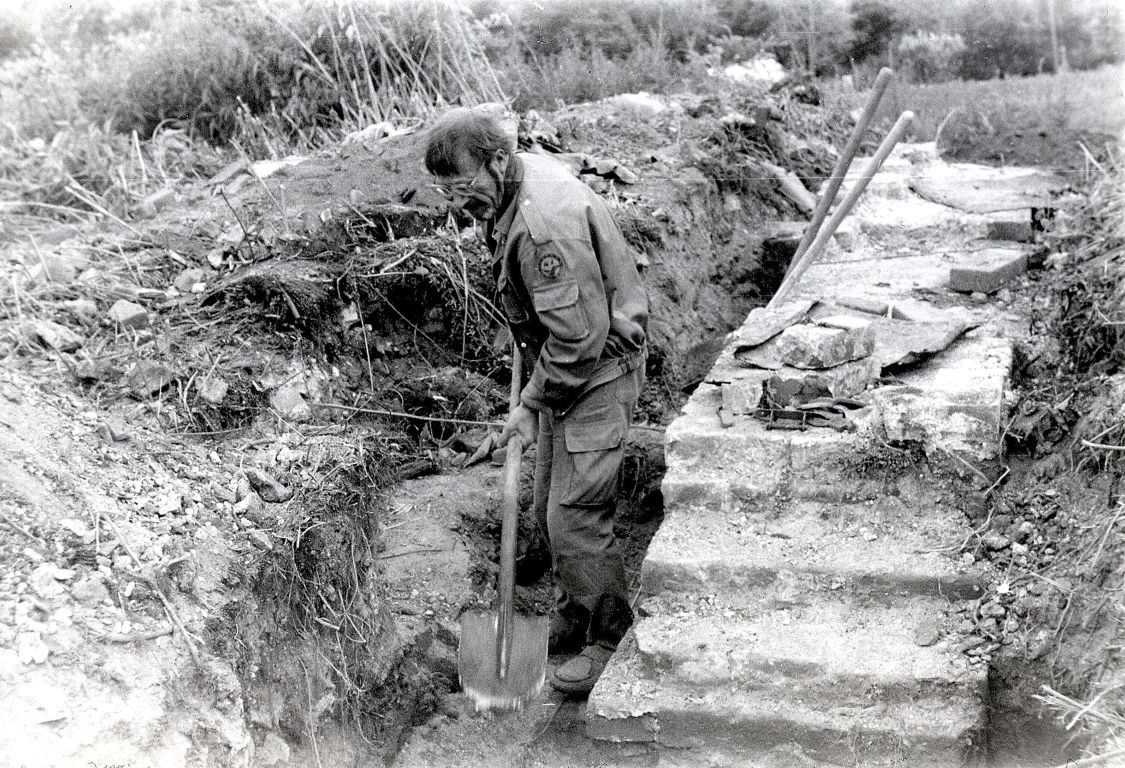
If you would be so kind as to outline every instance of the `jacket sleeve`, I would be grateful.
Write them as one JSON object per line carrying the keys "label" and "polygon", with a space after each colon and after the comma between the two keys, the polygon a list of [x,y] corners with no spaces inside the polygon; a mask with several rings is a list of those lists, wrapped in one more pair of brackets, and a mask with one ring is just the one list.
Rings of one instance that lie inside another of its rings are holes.
{"label": "jacket sleeve", "polygon": [[552,410],[569,406],[592,375],[602,354],[610,327],[608,304],[599,264],[591,242],[584,238],[558,238],[537,244],[528,236],[519,244],[518,259],[521,276],[537,318],[548,333],[528,382],[521,392],[521,403],[535,410]]}

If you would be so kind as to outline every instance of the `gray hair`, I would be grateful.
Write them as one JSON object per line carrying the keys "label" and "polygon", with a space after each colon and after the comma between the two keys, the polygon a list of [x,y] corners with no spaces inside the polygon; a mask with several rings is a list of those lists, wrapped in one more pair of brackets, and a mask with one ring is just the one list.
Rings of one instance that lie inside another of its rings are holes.
{"label": "gray hair", "polygon": [[499,118],[480,109],[460,107],[450,110],[441,116],[429,132],[425,152],[425,166],[430,173],[437,176],[453,176],[459,172],[458,161],[462,153],[466,153],[478,164],[486,163],[500,148],[514,153],[516,146],[515,137],[507,131]]}

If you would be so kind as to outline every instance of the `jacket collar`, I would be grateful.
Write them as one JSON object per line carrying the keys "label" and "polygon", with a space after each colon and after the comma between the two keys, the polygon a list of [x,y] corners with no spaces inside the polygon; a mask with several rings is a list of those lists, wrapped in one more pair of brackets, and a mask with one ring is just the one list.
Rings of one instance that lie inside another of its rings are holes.
{"label": "jacket collar", "polygon": [[495,253],[499,250],[496,246],[506,238],[518,207],[518,199],[524,177],[524,168],[523,163],[518,154],[513,153],[507,167],[504,179],[504,192],[496,216],[486,229],[486,235],[490,249]]}

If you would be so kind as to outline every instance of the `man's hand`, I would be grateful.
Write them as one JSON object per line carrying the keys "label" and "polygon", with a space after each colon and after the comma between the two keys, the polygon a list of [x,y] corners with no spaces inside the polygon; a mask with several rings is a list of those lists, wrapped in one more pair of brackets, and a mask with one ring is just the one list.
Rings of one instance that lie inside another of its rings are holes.
{"label": "man's hand", "polygon": [[538,413],[520,403],[510,414],[505,425],[496,442],[497,447],[505,446],[513,435],[518,435],[522,438],[524,447],[536,442],[538,431]]}

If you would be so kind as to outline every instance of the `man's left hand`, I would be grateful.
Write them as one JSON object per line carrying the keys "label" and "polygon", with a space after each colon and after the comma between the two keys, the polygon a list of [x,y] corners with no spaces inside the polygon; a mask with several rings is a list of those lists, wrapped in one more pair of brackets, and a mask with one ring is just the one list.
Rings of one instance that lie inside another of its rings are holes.
{"label": "man's left hand", "polygon": [[538,413],[520,403],[510,414],[501,433],[496,442],[497,447],[505,446],[513,435],[519,435],[522,439],[524,447],[535,442],[538,434]]}

